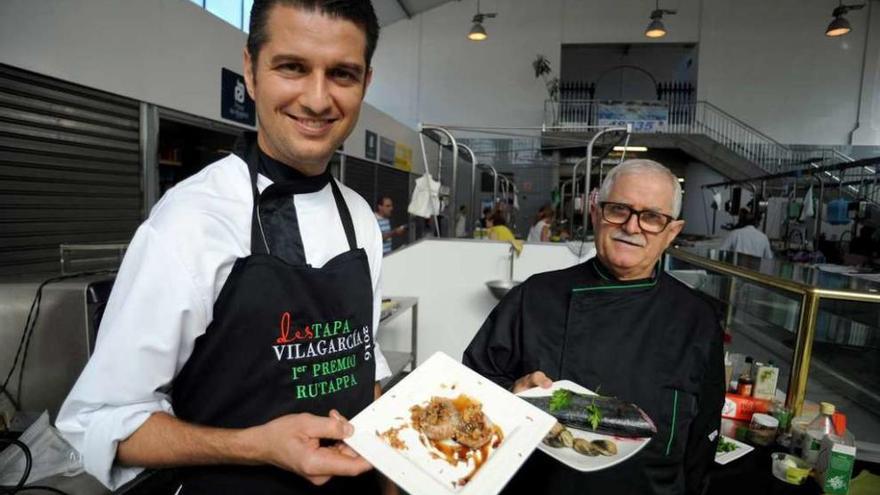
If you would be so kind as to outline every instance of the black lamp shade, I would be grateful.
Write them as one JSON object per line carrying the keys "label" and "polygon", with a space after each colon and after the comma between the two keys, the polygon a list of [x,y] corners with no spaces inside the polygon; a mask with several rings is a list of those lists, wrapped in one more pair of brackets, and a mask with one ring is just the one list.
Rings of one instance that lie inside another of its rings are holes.
{"label": "black lamp shade", "polygon": [[833,37],[845,35],[851,31],[851,26],[847,19],[841,16],[836,16],[828,26],[825,32],[826,36]]}
{"label": "black lamp shade", "polygon": [[659,38],[665,36],[667,32],[663,23],[659,18],[654,18],[647,27],[645,31],[645,36],[652,38]]}

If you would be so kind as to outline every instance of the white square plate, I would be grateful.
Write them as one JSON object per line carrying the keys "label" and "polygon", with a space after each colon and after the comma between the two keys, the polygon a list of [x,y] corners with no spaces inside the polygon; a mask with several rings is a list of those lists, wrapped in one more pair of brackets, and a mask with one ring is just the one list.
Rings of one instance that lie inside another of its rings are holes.
{"label": "white square plate", "polygon": [[721,439],[731,443],[737,446],[735,450],[728,452],[716,452],[715,457],[715,461],[717,464],[724,465],[734,460],[739,458],[752,451],[754,447],[732,438],[722,435]]}
{"label": "white square plate", "polygon": [[[438,351],[400,382],[351,420],[356,432],[344,441],[386,476],[409,493],[421,495],[493,495],[499,492],[540,442],[556,421],[553,417],[507,391],[446,355]],[[501,444],[490,452],[486,461],[469,482],[463,485],[458,482],[472,471],[473,464],[452,466],[443,459],[436,457],[419,439],[419,434],[411,425],[410,408],[416,405],[424,405],[434,396],[455,398],[462,394],[478,400],[482,403],[484,413],[493,424],[500,426],[504,436]],[[400,450],[391,447],[379,434],[402,426],[396,437],[407,446]]]}
{"label": "white square plate", "polygon": [[[556,448],[542,443],[537,447],[543,452],[573,469],[583,472],[588,472],[602,470],[620,463],[634,455],[646,446],[652,440],[648,438],[627,438],[605,435],[568,427],[575,438],[582,438],[589,441],[601,439],[613,441],[617,445],[618,453],[613,456],[598,456],[592,457],[583,455],[570,448],[564,447]],[[557,389],[566,389],[580,394],[595,395],[592,391],[573,382],[566,380],[558,380],[549,389],[533,388],[522,392],[518,395],[525,397],[540,397],[550,395]]]}

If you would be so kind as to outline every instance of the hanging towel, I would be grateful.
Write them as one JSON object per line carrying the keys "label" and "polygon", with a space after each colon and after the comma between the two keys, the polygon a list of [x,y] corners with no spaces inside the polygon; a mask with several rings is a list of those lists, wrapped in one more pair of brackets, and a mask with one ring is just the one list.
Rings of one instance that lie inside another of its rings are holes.
{"label": "hanging towel", "polygon": [[813,193],[813,189],[812,184],[808,189],[803,201],[804,206],[803,207],[799,220],[803,222],[808,218],[813,218],[815,214],[814,212]]}
{"label": "hanging towel", "polygon": [[717,210],[721,209],[723,205],[722,193],[718,192],[714,192],[712,196],[712,207]]}
{"label": "hanging towel", "polygon": [[407,210],[410,214],[424,218],[429,218],[437,215],[440,211],[440,201],[439,196],[440,186],[440,182],[433,179],[430,174],[426,174],[415,180],[415,185],[410,203]]}

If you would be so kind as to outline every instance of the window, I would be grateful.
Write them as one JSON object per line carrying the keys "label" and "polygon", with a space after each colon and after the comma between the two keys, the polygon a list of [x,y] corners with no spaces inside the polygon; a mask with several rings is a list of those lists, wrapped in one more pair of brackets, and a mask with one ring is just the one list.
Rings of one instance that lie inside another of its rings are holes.
{"label": "window", "polygon": [[239,29],[245,32],[249,32],[250,11],[253,4],[253,0],[189,0],[193,3],[205,9],[209,12]]}

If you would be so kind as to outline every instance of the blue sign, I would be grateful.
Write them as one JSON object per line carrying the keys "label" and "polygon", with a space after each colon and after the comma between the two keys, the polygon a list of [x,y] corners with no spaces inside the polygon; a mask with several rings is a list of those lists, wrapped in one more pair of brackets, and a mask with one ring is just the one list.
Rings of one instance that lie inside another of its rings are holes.
{"label": "blue sign", "polygon": [[222,68],[221,77],[221,114],[222,118],[250,126],[255,126],[256,120],[255,103],[250,97],[246,89],[244,77],[226,68]]}
{"label": "blue sign", "polygon": [[669,108],[665,102],[644,102],[640,101],[618,102],[609,101],[598,103],[598,124],[602,126],[617,126],[631,124],[634,132],[642,133],[661,132],[666,130],[669,118]]}

